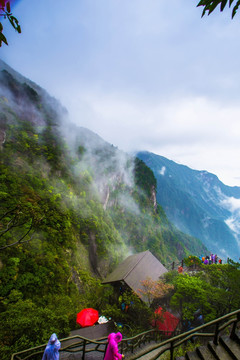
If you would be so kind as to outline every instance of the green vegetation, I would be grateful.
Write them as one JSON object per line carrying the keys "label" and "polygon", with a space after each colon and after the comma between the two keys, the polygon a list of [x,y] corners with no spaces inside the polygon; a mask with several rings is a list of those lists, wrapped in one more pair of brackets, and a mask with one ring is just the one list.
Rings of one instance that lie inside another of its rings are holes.
{"label": "green vegetation", "polygon": [[[129,301],[134,303],[127,313],[122,313],[116,305],[112,288],[101,285],[101,281],[130,251],[136,252],[148,249],[165,264],[179,260],[188,255],[194,246],[201,252],[206,250],[201,244],[179,232],[170,224],[162,208],[154,203],[156,182],[152,172],[144,163],[121,152],[88,132],[76,133],[76,140],[68,143],[62,134],[61,123],[64,113],[59,104],[41,89],[25,79],[19,80],[4,69],[0,74],[1,83],[0,94],[0,202],[0,337],[1,359],[8,360],[10,354],[46,342],[53,331],[60,337],[67,336],[76,326],[76,314],[85,307],[92,307],[98,309],[99,313],[126,324],[135,331],[139,329],[144,330],[149,326],[149,309],[133,294],[129,294]],[[66,124],[62,132],[67,135]]]}
{"label": "green vegetation", "polygon": [[240,1],[238,0],[237,1],[233,0],[201,0],[198,4],[197,6],[202,6],[204,7],[202,15],[203,17],[207,11],[208,15],[209,15],[217,8],[218,4],[220,7],[220,11],[223,11],[228,3],[229,5],[229,9],[232,5],[233,6],[232,15],[232,19],[236,14],[240,5]]}
{"label": "green vegetation", "polygon": [[[176,271],[167,273],[166,280],[170,283],[174,285],[174,292],[171,298],[170,306],[178,311],[182,320],[186,319],[193,320],[193,314],[197,309],[201,309],[205,322],[207,322],[240,308],[240,296],[239,292],[240,280],[240,264],[229,261],[231,262],[229,264],[219,265],[215,264],[209,265],[198,264],[198,270],[192,265],[183,274],[178,274]],[[188,259],[184,259],[184,263],[188,261]]]}

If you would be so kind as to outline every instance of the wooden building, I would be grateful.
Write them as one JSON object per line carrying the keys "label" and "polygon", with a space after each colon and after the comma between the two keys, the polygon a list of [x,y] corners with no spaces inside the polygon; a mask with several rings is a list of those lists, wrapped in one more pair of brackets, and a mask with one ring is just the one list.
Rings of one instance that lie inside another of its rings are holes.
{"label": "wooden building", "polygon": [[149,278],[155,281],[159,279],[162,275],[168,271],[154,255],[148,250],[143,252],[132,255],[128,257],[120,264],[116,268],[112,273],[110,273],[102,283],[105,284],[111,284],[118,288],[124,286],[129,288],[138,294],[141,299],[145,302],[148,300],[142,295],[138,293],[138,290],[143,288],[141,282]]}

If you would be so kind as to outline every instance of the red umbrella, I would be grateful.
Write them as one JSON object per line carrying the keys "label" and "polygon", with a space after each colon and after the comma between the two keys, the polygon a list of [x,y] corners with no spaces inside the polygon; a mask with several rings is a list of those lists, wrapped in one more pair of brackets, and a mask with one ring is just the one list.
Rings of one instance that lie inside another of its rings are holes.
{"label": "red umbrella", "polygon": [[88,308],[84,309],[77,314],[77,317],[76,322],[83,327],[91,326],[94,325],[97,321],[99,317],[98,311],[92,308]]}
{"label": "red umbrella", "polygon": [[152,323],[152,325],[158,328],[159,330],[164,331],[167,336],[171,336],[176,328],[179,322],[179,319],[174,316],[174,315],[167,311],[164,312],[162,308],[160,306],[159,308],[155,310],[155,314],[158,315],[159,315],[159,319],[154,320]]}

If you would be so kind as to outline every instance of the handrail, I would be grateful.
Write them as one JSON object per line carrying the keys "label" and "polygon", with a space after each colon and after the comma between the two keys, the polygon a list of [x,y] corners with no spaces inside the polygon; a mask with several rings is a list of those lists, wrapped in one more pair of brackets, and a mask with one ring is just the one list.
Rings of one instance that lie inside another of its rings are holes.
{"label": "handrail", "polygon": [[[60,340],[61,344],[65,342],[70,340],[79,339],[80,341],[69,345],[65,347],[61,347],[60,352],[64,351],[75,352],[74,348],[78,348],[77,352],[78,350],[79,352],[79,347],[83,346],[85,341],[85,344],[95,344],[98,346],[107,344],[107,337],[100,338],[97,342],[97,340],[91,340],[82,336],[76,335],[73,336],[61,339]],[[31,359],[31,357],[39,354],[43,354],[44,351],[47,344],[43,344],[32,348],[30,348],[20,352],[12,354],[11,359],[12,360],[24,360]],[[20,357],[21,354],[25,355],[28,351],[32,353],[30,354],[25,357]],[[36,351],[38,352],[33,352]]]}
{"label": "handrail", "polygon": [[[174,349],[192,338],[193,334],[200,337],[212,337],[215,344],[219,343],[218,342],[219,333],[232,323],[233,325],[232,331],[230,337],[234,337],[236,326],[239,321],[240,323],[240,309],[239,309],[212,321],[186,332],[151,346],[148,350],[142,351],[136,355],[128,357],[129,360],[134,360],[155,350],[160,350],[153,357],[151,360],[156,360],[166,351],[170,351],[170,359],[173,360],[173,355]],[[60,352],[64,351],[72,353],[82,351],[82,358],[85,359],[85,353],[96,351],[100,352],[104,354],[107,346],[107,337],[104,337],[97,340],[91,340],[81,336],[77,335],[71,337],[60,339],[62,344],[67,341],[76,339],[80,341],[68,345],[60,349]],[[155,337],[155,340],[162,335],[160,331],[155,329],[153,329],[122,340],[121,345],[121,351],[125,352],[131,348],[132,353],[134,348],[147,341],[149,341]],[[46,344],[12,354],[11,360],[31,360],[35,355],[43,354]],[[211,326],[215,326],[215,332],[203,332],[201,331]],[[86,346],[91,344],[96,346],[86,349]],[[230,319],[222,325],[221,322],[228,319]]]}
{"label": "handrail", "polygon": [[[66,341],[75,340],[80,340],[64,347],[61,347],[60,352],[64,352],[74,353],[82,351],[83,355],[82,356],[84,359],[85,353],[96,351],[103,353],[105,353],[106,347],[108,343],[107,341],[107,337],[103,337],[96,340],[91,340],[82,336],[77,335],[61,339],[60,340],[62,346]],[[160,337],[161,333],[160,330],[152,329],[136,335],[129,338],[122,339],[121,344],[121,351],[125,352],[130,349],[133,353],[133,349],[145,342],[155,338],[155,340]],[[29,349],[24,350],[20,352],[12,354],[11,360],[29,360],[35,356],[43,353],[47,344],[43,344]],[[85,349],[87,345],[95,345],[95,347]]]}
{"label": "handrail", "polygon": [[[232,332],[230,336],[234,337],[237,322],[240,322],[240,309],[239,309],[212,321],[181,334],[169,339],[164,341],[159,344],[153,346],[149,349],[138,354],[130,357],[129,360],[135,360],[142,356],[150,353],[155,350],[159,349],[159,352],[154,356],[153,356],[151,360],[157,360],[165,351],[170,351],[170,359],[173,360],[173,350],[190,339],[194,336],[205,337],[205,336],[214,338],[215,344],[218,344],[218,337],[220,332],[229,325],[234,324],[234,333]],[[212,333],[205,333],[200,331],[216,324],[215,331]],[[237,315],[236,318],[230,320],[226,323],[221,326],[218,325],[226,319],[234,316]]]}

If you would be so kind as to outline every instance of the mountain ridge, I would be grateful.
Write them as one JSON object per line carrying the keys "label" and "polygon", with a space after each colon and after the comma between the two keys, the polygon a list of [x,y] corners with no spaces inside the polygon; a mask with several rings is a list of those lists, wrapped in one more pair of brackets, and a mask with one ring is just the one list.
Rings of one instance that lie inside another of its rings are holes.
{"label": "mountain ridge", "polygon": [[230,257],[236,259],[239,255],[239,211],[240,187],[235,186],[233,187],[225,185],[219,180],[217,176],[206,171],[194,170],[184,165],[178,164],[173,161],[161,156],[146,151],[144,152],[138,152],[137,156],[143,160],[153,171],[157,179],[157,200],[163,207],[168,217],[180,230],[198,238],[212,251],[217,253],[224,258]]}

